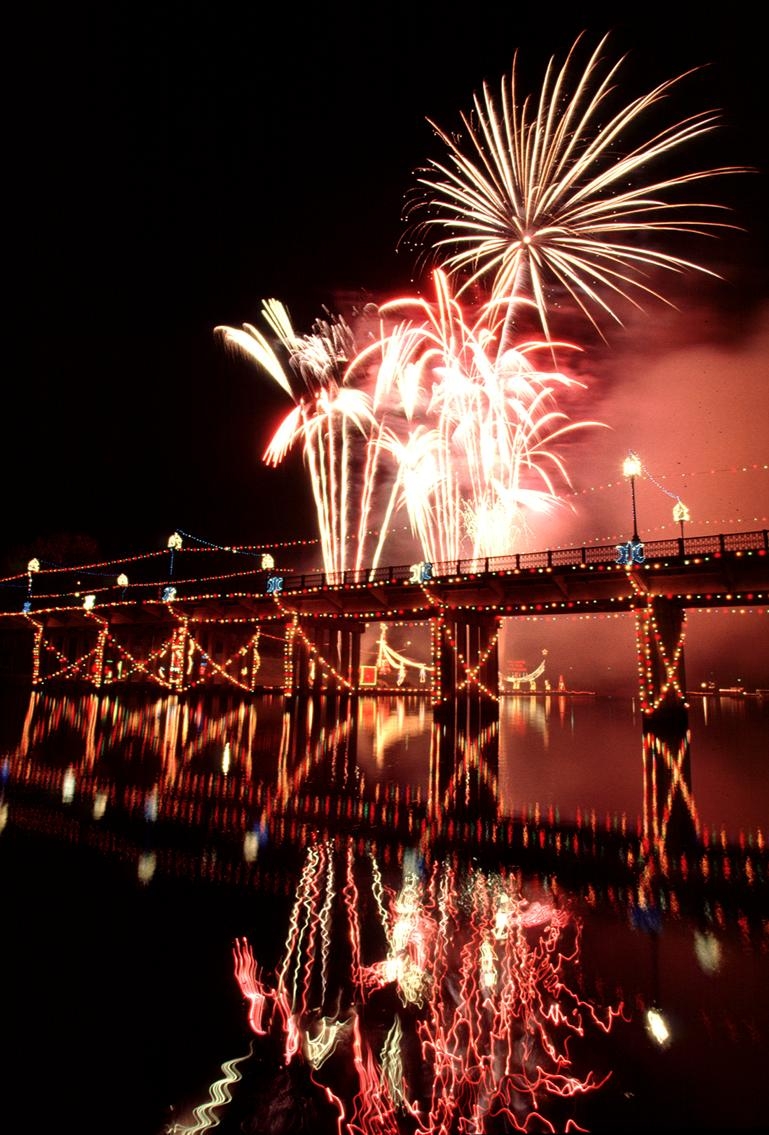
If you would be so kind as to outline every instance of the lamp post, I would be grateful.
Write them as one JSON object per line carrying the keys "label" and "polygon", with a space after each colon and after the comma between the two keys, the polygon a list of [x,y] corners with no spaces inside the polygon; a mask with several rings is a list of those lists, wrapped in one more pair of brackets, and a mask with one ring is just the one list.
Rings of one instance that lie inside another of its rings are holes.
{"label": "lamp post", "polygon": [[29,612],[31,608],[32,580],[33,574],[40,571],[40,561],[35,557],[28,562],[27,569],[28,578],[27,597],[23,607],[24,612]]}
{"label": "lamp post", "polygon": [[631,452],[625,459],[623,463],[623,475],[630,480],[633,516],[633,543],[637,545],[639,541],[637,522],[635,487],[635,479],[641,472],[642,467],[640,459],[636,454]]}
{"label": "lamp post", "polygon": [[676,502],[673,508],[673,519],[680,524],[680,548],[682,556],[684,551],[684,523],[690,520],[690,514],[688,508],[679,498]]}
{"label": "lamp post", "polygon": [[182,548],[182,537],[178,532],[174,532],[169,538],[167,544],[170,553],[169,574],[170,579],[173,573],[174,557],[174,553]]}

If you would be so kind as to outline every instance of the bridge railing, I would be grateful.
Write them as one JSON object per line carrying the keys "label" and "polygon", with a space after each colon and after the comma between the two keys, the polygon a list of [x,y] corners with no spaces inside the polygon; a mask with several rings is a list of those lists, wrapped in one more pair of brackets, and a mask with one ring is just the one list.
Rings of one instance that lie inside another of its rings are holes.
{"label": "bridge railing", "polygon": [[[533,571],[550,568],[615,564],[619,560],[617,544],[547,550],[493,557],[469,558],[438,562],[427,565],[398,565],[371,569],[363,568],[334,573],[319,572],[287,575],[282,578],[282,590],[303,590],[315,588],[420,582],[420,569],[429,566],[429,570],[421,576],[421,582],[430,579],[443,580],[487,574]],[[769,534],[766,529],[752,532],[724,534],[643,542],[645,559],[653,561],[675,557],[688,557],[750,551],[769,554]]]}
{"label": "bridge railing", "polygon": [[[317,590],[342,587],[372,587],[402,583],[471,578],[483,575],[618,563],[618,545],[608,544],[519,553],[493,557],[467,558],[442,562],[349,569],[343,572],[286,572],[279,569],[240,568],[216,574],[193,574],[179,570],[174,577],[133,579],[130,586],[122,587],[114,579],[104,585],[80,575],[89,565],[41,572],[32,579],[25,574],[1,582],[11,585],[0,589],[0,612],[15,613],[27,606],[31,612],[49,608],[82,606],[87,592],[92,592],[96,604],[155,601],[212,596]],[[769,531],[764,530],[651,541],[643,543],[645,559],[649,561],[751,552],[769,555]]]}

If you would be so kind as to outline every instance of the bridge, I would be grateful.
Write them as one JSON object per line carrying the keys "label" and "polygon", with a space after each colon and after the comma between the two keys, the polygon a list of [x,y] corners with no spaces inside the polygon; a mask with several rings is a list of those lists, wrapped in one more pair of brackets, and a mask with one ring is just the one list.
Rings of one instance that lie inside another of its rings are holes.
{"label": "bridge", "polygon": [[179,540],[165,550],[108,563],[46,568],[34,561],[0,590],[0,654],[5,672],[14,667],[27,674],[32,686],[76,683],[97,689],[142,684],[178,693],[210,686],[230,686],[249,693],[264,687],[259,674],[266,651],[282,658],[279,687],[285,695],[370,692],[361,683],[360,639],[368,624],[406,621],[430,625],[429,692],[433,708],[445,707],[462,695],[494,704],[499,694],[498,636],[502,619],[533,615],[567,615],[604,612],[633,614],[636,622],[642,702],[649,713],[683,696],[683,623],[686,609],[769,605],[769,540],[767,530],[633,544],[564,548],[489,558],[356,569],[334,574],[295,571],[276,562],[277,549],[179,548]]}
{"label": "bridge", "polygon": [[270,550],[249,554],[231,549],[156,552],[131,559],[129,581],[125,562],[45,570],[33,565],[2,591],[5,607],[0,613],[0,662],[5,673],[17,668],[34,690],[68,687],[98,693],[142,687],[176,695],[208,689],[263,690],[262,655],[269,648],[279,665],[278,690],[294,707],[317,695],[340,702],[369,691],[361,680],[361,639],[368,624],[402,621],[429,625],[431,653],[427,694],[452,754],[459,735],[482,736],[499,719],[499,632],[504,619],[544,614],[549,616],[599,612],[625,613],[634,620],[646,783],[645,824],[652,831],[657,821],[684,845],[696,836],[685,790],[690,778],[689,726],[684,663],[685,611],[696,608],[769,606],[769,538],[763,531],[613,546],[558,549],[486,559],[348,571],[339,576],[283,570]]}

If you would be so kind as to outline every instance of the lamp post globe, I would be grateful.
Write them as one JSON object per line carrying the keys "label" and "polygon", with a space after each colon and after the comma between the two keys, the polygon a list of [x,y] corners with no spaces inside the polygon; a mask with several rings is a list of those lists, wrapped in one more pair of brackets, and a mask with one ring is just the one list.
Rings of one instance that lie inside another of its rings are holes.
{"label": "lamp post globe", "polygon": [[683,551],[684,529],[684,525],[690,518],[690,514],[688,508],[679,498],[676,502],[673,508],[673,517],[674,521],[680,524],[681,542],[681,546]]}
{"label": "lamp post globe", "polygon": [[633,541],[636,545],[639,541],[637,521],[636,499],[635,492],[635,478],[641,473],[642,467],[640,459],[635,453],[630,452],[623,462],[623,475],[630,480],[633,517]]}

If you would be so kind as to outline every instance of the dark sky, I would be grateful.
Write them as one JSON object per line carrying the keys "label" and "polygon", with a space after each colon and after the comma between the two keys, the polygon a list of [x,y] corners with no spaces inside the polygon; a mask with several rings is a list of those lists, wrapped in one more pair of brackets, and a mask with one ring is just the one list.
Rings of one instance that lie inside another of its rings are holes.
{"label": "dark sky", "polygon": [[[485,78],[495,85],[510,68],[515,48],[534,89],[551,54],[561,57],[582,29],[595,38],[610,30],[614,54],[631,53],[624,74],[630,96],[693,66],[708,65],[687,90],[692,110],[722,107],[725,124],[712,157],[757,167],[758,173],[732,180],[724,193],[747,232],[717,243],[713,255],[730,279],[723,292],[711,292],[703,315],[693,302],[679,320],[632,324],[618,338],[616,372],[637,374],[632,387],[607,384],[593,413],[626,415],[613,421],[614,439],[599,454],[578,453],[577,492],[615,501],[606,485],[636,426],[643,427],[660,477],[678,470],[695,479],[710,469],[768,458],[767,431],[747,437],[735,425],[717,455],[706,456],[721,428],[719,407],[740,414],[739,392],[752,423],[766,418],[766,228],[767,108],[763,35],[743,5],[721,8],[714,24],[701,5],[580,6],[579,17],[542,4],[299,4],[111,2],[31,5],[7,44],[14,95],[5,108],[7,338],[16,348],[6,372],[1,446],[5,554],[24,563],[41,540],[59,532],[86,532],[108,553],[159,549],[177,528],[214,543],[244,544],[314,535],[307,482],[297,461],[276,472],[264,470],[260,456],[287,402],[253,367],[230,358],[213,336],[214,326],[258,322],[262,299],[281,298],[301,332],[342,292],[365,298],[410,290],[416,266],[395,246],[403,230],[401,207],[417,167],[436,151],[426,117],[451,128]],[[698,509],[704,532],[732,521],[765,528],[768,507],[766,471],[749,482],[732,474],[717,505],[709,481]],[[617,519],[600,507],[577,522],[592,538],[613,537]],[[657,407],[673,384],[679,401],[671,410]],[[597,374],[610,370],[605,354],[593,365]],[[685,434],[689,452],[675,453]],[[764,394],[763,415],[753,394]]]}

